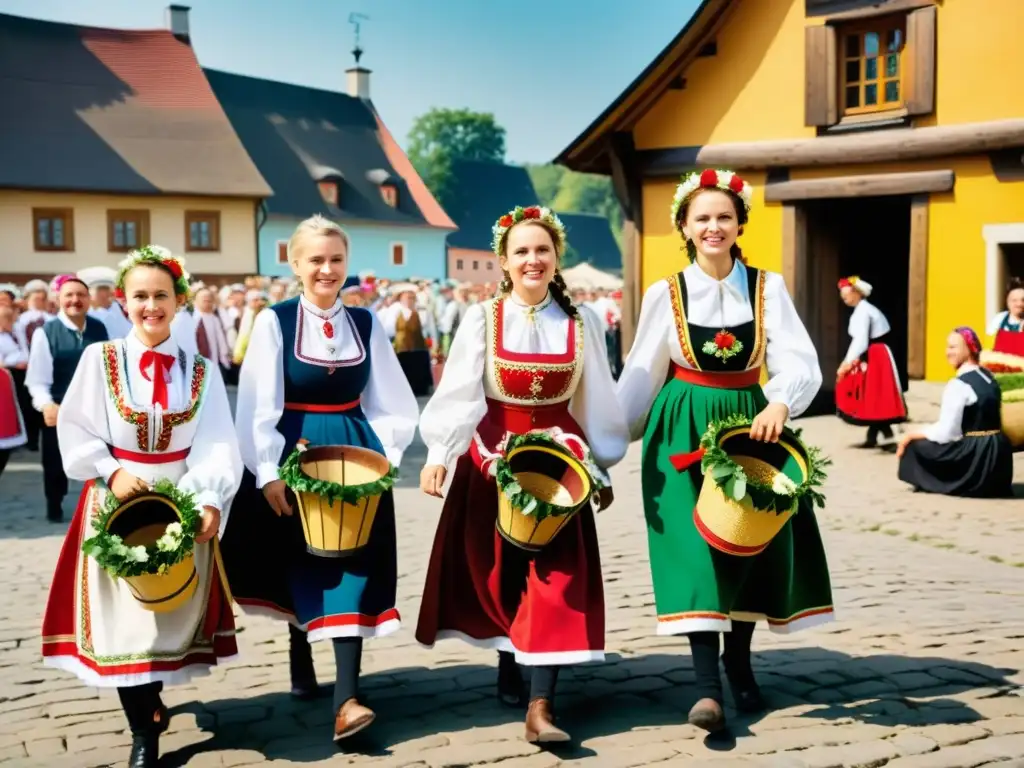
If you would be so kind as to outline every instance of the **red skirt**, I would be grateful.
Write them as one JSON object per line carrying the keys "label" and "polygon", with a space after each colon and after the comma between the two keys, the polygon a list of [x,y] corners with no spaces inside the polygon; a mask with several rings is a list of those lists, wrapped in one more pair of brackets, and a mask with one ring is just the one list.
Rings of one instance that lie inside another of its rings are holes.
{"label": "red skirt", "polygon": [[[202,615],[187,644],[174,652],[164,650],[151,653],[112,654],[93,647],[93,622],[96,614],[91,605],[86,558],[81,548],[86,532],[93,480],[85,484],[58,559],[45,611],[42,628],[42,654],[47,664],[74,673],[88,685],[103,687],[124,687],[159,681],[171,684],[183,682],[224,660],[237,655],[234,619],[230,598],[224,588],[218,560],[211,554],[209,586]],[[192,599],[204,599],[199,595]]]}
{"label": "red skirt", "polygon": [[0,368],[0,449],[10,449],[26,443],[26,435],[13,378],[7,369]]}
{"label": "red skirt", "polygon": [[[530,555],[504,540],[497,531],[498,493],[495,480],[480,470],[478,451],[460,457],[439,519],[424,588],[416,634],[418,642],[431,647],[437,639],[458,638],[477,646],[512,652],[523,665],[560,665],[604,660],[605,612],[599,550],[593,512],[589,505],[580,510],[542,551]],[[489,400],[489,414],[477,429],[481,438],[491,451],[507,430],[518,433],[557,426],[578,436],[582,433],[564,405],[539,408],[518,408]]]}
{"label": "red skirt", "polygon": [[899,376],[891,351],[885,343],[873,343],[868,347],[866,364],[858,362],[852,371],[836,383],[836,404],[838,416],[848,423],[865,426],[901,423],[907,421],[907,411],[901,388]]}

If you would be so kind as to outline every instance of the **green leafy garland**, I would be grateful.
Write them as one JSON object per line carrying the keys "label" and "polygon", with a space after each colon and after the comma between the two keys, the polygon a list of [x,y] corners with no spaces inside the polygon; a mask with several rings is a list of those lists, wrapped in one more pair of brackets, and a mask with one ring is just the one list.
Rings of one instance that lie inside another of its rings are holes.
{"label": "green leafy garland", "polygon": [[101,513],[91,522],[96,534],[82,542],[82,551],[94,559],[97,564],[113,576],[123,578],[149,574],[162,574],[192,553],[200,523],[200,514],[196,507],[193,494],[180,490],[170,480],[160,479],[152,487],[152,492],[166,497],[174,503],[180,516],[180,522],[170,524],[164,536],[153,545],[128,547],[119,536],[110,533],[107,528],[112,517],[121,504],[112,492],[108,491]]}
{"label": "green leafy garland", "polygon": [[996,373],[995,378],[1001,391],[1005,394],[1014,391],[1024,389],[1024,373]]}
{"label": "green leafy garland", "polygon": [[160,246],[150,244],[131,251],[120,263],[116,279],[116,290],[123,298],[126,276],[131,270],[142,264],[159,265],[170,272],[173,280],[175,294],[188,296],[190,275],[184,268],[182,260],[176,257],[167,249]]}
{"label": "green leafy garland", "polygon": [[535,517],[538,522],[548,517],[568,514],[575,511],[576,506],[564,507],[539,499],[521,487],[506,457],[515,449],[526,446],[542,446],[555,448],[562,452],[567,450],[548,434],[540,432],[532,432],[520,435],[514,435],[508,438],[505,449],[505,454],[496,461],[496,481],[501,491],[513,506],[523,514]]}
{"label": "green leafy garland", "polygon": [[699,443],[705,452],[701,464],[702,473],[709,474],[726,495],[738,501],[749,495],[755,509],[780,514],[791,509],[794,501],[807,497],[817,507],[824,508],[825,498],[819,489],[827,478],[824,468],[832,462],[823,456],[818,448],[806,446],[800,439],[800,430],[791,431],[797,442],[806,452],[808,460],[808,477],[804,482],[786,489],[774,488],[747,477],[744,469],[729,456],[719,445],[719,434],[737,427],[750,427],[753,421],[748,417],[736,414],[723,420],[711,423]]}
{"label": "green leafy garland", "polygon": [[339,499],[348,504],[354,504],[367,497],[379,495],[391,489],[398,476],[397,468],[389,464],[389,471],[378,480],[358,485],[343,486],[333,481],[313,478],[303,472],[301,466],[302,451],[296,448],[289,456],[280,469],[280,477],[290,489],[296,492],[311,493],[326,498],[330,505]]}

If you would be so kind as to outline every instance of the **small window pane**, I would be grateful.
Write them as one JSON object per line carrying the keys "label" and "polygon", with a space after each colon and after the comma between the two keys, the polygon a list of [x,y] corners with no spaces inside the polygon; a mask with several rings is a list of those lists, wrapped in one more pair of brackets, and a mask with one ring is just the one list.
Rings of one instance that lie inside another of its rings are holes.
{"label": "small window pane", "polygon": [[885,87],[885,102],[898,102],[900,98],[899,93],[899,81],[894,80],[886,82]]}
{"label": "small window pane", "polygon": [[129,221],[125,223],[125,237],[127,246],[133,248],[139,245],[138,229],[136,221]]}
{"label": "small window pane", "polygon": [[902,34],[902,30],[898,29],[888,31],[887,40],[887,50],[892,51],[899,51],[903,41]]}
{"label": "small window pane", "polygon": [[877,105],[878,101],[878,88],[876,84],[872,84],[865,87],[865,91],[864,106],[870,106]]}
{"label": "small window pane", "polygon": [[851,35],[846,38],[846,57],[860,57],[860,35]]}
{"label": "small window pane", "polygon": [[50,220],[41,218],[37,222],[37,234],[40,245],[47,246],[51,245],[50,238]]}
{"label": "small window pane", "polygon": [[865,81],[878,80],[878,62],[877,58],[870,58],[865,61]]}
{"label": "small window pane", "polygon": [[869,32],[864,35],[865,48],[864,52],[866,56],[871,57],[878,55],[880,42],[878,33],[874,32]]}
{"label": "small window pane", "polygon": [[52,245],[56,247],[64,247],[64,235],[63,220],[58,218],[59,219],[52,219]]}
{"label": "small window pane", "polygon": [[886,77],[896,77],[899,73],[899,56],[890,54],[886,58],[886,62],[885,71]]}
{"label": "small window pane", "polygon": [[472,268],[474,271],[478,270],[479,264],[480,263],[476,260],[475,259],[472,263]]}
{"label": "small window pane", "polygon": [[860,80],[860,60],[851,60],[846,62],[846,81],[849,83],[854,83]]}
{"label": "small window pane", "polygon": [[124,222],[119,221],[115,221],[113,227],[113,236],[114,246],[118,248],[126,247],[125,228]]}
{"label": "small window pane", "polygon": [[462,259],[457,259],[456,264],[456,268],[460,270],[464,268],[463,265],[464,263]]}
{"label": "small window pane", "polygon": [[857,86],[846,87],[846,108],[855,108],[860,105],[859,92],[859,87]]}

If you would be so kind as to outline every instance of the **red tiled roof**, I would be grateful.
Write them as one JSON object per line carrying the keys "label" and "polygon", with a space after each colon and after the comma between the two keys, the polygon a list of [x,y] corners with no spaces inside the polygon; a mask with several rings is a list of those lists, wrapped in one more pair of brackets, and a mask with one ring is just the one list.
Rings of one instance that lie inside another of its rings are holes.
{"label": "red tiled roof", "polygon": [[0,122],[0,187],[147,194],[155,193],[217,196],[266,197],[273,193],[240,142],[204,75],[192,48],[165,30],[114,30],[55,23],[0,14],[0,103],[5,116]]}

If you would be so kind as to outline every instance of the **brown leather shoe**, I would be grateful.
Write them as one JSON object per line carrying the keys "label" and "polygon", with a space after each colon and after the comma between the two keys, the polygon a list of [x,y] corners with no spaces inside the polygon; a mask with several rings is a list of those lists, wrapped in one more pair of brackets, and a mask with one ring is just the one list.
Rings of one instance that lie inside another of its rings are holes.
{"label": "brown leather shoe", "polygon": [[370,709],[360,703],[353,697],[344,703],[336,715],[334,733],[334,741],[336,742],[351,736],[368,727],[375,720],[376,714]]}
{"label": "brown leather shoe", "polygon": [[530,701],[525,720],[525,738],[528,743],[546,743],[567,742],[571,738],[569,734],[555,726],[550,702],[546,699],[541,698]]}
{"label": "brown leather shoe", "polygon": [[711,698],[702,698],[691,709],[688,716],[688,723],[711,733],[715,733],[724,729],[726,725],[725,715],[720,703]]}

